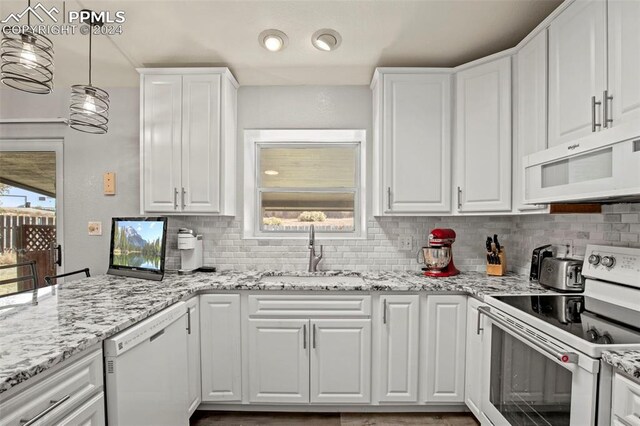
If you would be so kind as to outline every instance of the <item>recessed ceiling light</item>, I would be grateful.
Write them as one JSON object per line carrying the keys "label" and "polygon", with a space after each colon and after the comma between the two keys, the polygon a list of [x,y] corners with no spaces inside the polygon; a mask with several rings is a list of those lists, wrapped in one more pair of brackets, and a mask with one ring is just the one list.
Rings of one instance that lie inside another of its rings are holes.
{"label": "recessed ceiling light", "polygon": [[315,32],[312,37],[312,44],[318,49],[324,51],[332,51],[336,49],[340,46],[342,39],[339,33],[332,29],[322,29]]}
{"label": "recessed ceiling light", "polygon": [[275,170],[266,170],[264,173],[267,175],[271,176],[275,176],[279,174],[279,172]]}
{"label": "recessed ceiling light", "polygon": [[275,52],[282,50],[286,47],[288,43],[288,39],[287,35],[283,32],[275,29],[269,29],[260,33],[258,40],[261,46],[270,51]]}

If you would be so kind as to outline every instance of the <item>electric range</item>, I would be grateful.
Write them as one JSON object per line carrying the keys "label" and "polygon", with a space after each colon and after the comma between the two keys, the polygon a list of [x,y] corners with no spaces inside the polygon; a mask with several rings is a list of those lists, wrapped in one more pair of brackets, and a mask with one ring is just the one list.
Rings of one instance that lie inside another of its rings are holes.
{"label": "electric range", "polygon": [[483,381],[482,411],[494,425],[531,425],[546,424],[556,426],[593,425],[608,424],[610,420],[612,367],[600,360],[603,351],[640,350],[640,249],[588,245],[582,271],[586,279],[584,292],[579,294],[556,293],[537,295],[510,295],[486,297],[484,306],[478,308],[478,333],[483,332],[483,365],[486,371]]}

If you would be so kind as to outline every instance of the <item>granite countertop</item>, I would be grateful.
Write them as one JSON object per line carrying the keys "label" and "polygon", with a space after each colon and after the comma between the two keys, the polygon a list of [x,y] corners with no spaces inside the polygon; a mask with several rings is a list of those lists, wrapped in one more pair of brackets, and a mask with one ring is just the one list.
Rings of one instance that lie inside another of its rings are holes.
{"label": "granite countertop", "polygon": [[636,379],[640,380],[640,351],[604,351],[602,354],[602,359],[607,363],[625,372]]}
{"label": "granite countertop", "polygon": [[[447,278],[428,278],[418,273],[398,272],[355,273],[330,271],[313,274],[294,272],[231,272],[198,273],[191,275],[166,275],[162,282],[106,275],[87,278],[59,285],[56,294],[42,299],[37,306],[27,306],[0,313],[0,394],[20,383],[52,367],[73,355],[86,349],[177,302],[198,293],[223,290],[310,291],[398,291],[455,292],[469,294],[482,299],[485,295],[502,294],[543,293],[548,291],[536,284],[532,284],[524,276],[487,277],[484,273],[470,272]],[[333,277],[329,286],[306,281],[296,282],[291,275],[301,277],[316,275]],[[362,276],[362,283],[340,282],[340,276]],[[269,276],[270,282],[259,281],[264,276]],[[290,276],[280,282],[278,276]]]}

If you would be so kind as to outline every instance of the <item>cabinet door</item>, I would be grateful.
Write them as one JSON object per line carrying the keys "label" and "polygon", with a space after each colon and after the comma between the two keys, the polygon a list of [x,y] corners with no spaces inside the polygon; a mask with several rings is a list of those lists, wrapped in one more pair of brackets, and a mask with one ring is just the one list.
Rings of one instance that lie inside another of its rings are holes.
{"label": "cabinet door", "polygon": [[511,57],[506,57],[462,71],[457,74],[457,131],[456,140],[457,160],[455,166],[457,172],[458,208],[459,212],[474,212],[507,211],[511,209]]}
{"label": "cabinet door", "polygon": [[370,403],[371,373],[371,319],[338,319],[336,320],[311,320],[311,403]]}
{"label": "cabinet door", "polygon": [[142,160],[142,179],[143,207],[145,212],[175,212],[180,210],[179,193],[181,186],[181,141],[182,77],[177,75],[144,75],[143,80],[143,104],[142,143],[143,147]]}
{"label": "cabinet door", "polygon": [[202,387],[202,401],[241,401],[241,363],[240,314],[240,294],[210,294],[201,296],[200,307]]}
{"label": "cabinet door", "polygon": [[523,157],[547,149],[547,30],[544,29],[524,46],[517,54],[515,59],[516,79],[515,88],[516,106],[516,137],[514,145],[514,168],[513,172],[514,178],[513,190],[515,203],[518,210],[531,210],[540,209],[540,207],[524,204],[525,199],[525,185]]}
{"label": "cabinet door", "polygon": [[186,302],[186,306],[188,311],[187,340],[187,353],[188,361],[187,365],[188,379],[188,417],[191,416],[201,402],[201,368],[200,359],[201,355],[200,338],[200,319],[199,298],[195,297]]}
{"label": "cabinet door", "polygon": [[249,402],[254,403],[309,403],[309,349],[308,338],[309,321],[305,319],[250,319],[248,323],[249,329],[249,346],[248,350],[249,364]]}
{"label": "cabinet door", "polygon": [[[549,29],[549,146],[551,147],[568,142],[592,133],[592,96],[601,101],[606,82],[606,12],[607,2],[603,0],[580,0],[573,3],[552,22]],[[596,110],[596,121],[600,123],[601,104]]]}
{"label": "cabinet door", "polygon": [[380,297],[380,316],[379,321],[381,329],[381,340],[379,349],[381,364],[379,380],[380,386],[379,401],[387,401],[418,402],[418,386],[419,320],[420,295],[389,295]]}
{"label": "cabinet door", "polygon": [[426,74],[422,75],[406,74],[384,74],[383,141],[383,159],[384,181],[382,198],[386,201],[383,205],[383,213],[415,213],[450,212],[451,182],[450,170],[451,158],[450,115],[451,78],[449,74]]}
{"label": "cabinet door", "polygon": [[221,75],[184,75],[183,80],[183,113],[182,136],[182,182],[180,198],[183,211],[188,212],[216,213],[220,212],[220,144],[221,130],[220,126],[221,88]]}
{"label": "cabinet door", "polygon": [[608,55],[609,96],[614,98],[608,103],[612,110],[608,117],[613,119],[612,126],[630,123],[640,126],[640,1],[626,0],[609,0],[608,5],[608,40],[609,44]]}
{"label": "cabinet door", "polygon": [[478,300],[468,297],[468,303],[466,325],[466,357],[465,368],[465,403],[472,413],[478,418],[480,418],[482,389],[482,355],[483,331],[479,331],[478,327],[482,328],[482,322],[480,325],[477,321],[483,321],[484,317],[479,317],[478,307],[481,305]]}
{"label": "cabinet door", "polygon": [[427,296],[427,310],[426,321],[424,325],[426,342],[425,377],[424,387],[426,391],[426,402],[464,402],[465,358],[466,318],[466,296],[455,296],[437,295],[435,296]]}

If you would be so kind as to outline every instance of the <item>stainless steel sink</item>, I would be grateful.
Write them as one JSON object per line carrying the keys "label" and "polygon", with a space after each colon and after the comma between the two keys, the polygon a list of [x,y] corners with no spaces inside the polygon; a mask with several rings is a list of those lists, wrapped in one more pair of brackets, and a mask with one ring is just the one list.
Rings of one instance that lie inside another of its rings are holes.
{"label": "stainless steel sink", "polygon": [[303,284],[306,285],[328,285],[339,284],[356,285],[363,284],[364,280],[359,276],[295,276],[291,275],[273,276],[270,275],[261,277],[260,282],[265,283]]}

